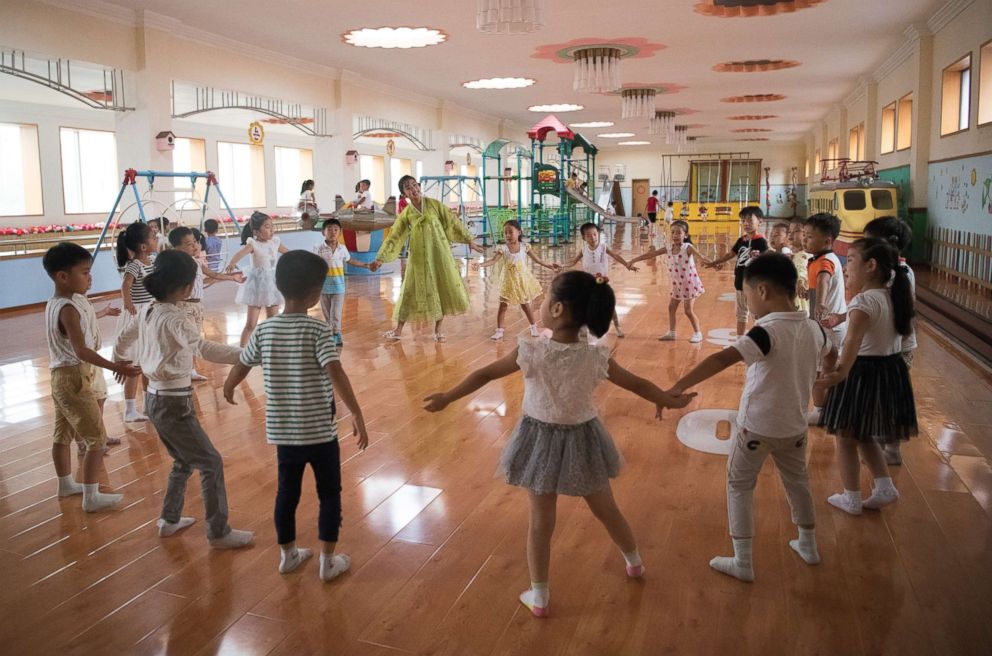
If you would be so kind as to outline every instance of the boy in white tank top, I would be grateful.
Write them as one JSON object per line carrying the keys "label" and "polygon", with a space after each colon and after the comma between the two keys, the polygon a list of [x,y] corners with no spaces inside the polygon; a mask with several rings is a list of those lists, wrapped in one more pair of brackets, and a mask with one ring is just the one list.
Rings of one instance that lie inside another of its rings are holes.
{"label": "boy in white tank top", "polygon": [[[96,353],[98,338],[89,315],[96,317],[85,296],[92,283],[91,269],[92,259],[88,251],[75,243],[63,242],[47,250],[42,265],[55,284],[55,293],[46,306],[46,331],[50,357],[52,396],[55,407],[53,459],[58,479],[58,497],[83,494],[82,508],[89,513],[107,509],[119,503],[124,497],[119,494],[104,494],[99,491],[98,475],[107,438],[101,410],[94,390],[95,366],[113,371],[120,382],[126,377],[141,374],[140,370],[129,362],[112,363]],[[70,444],[75,438],[86,444],[86,453],[83,459],[81,481],[77,484],[72,473]]]}

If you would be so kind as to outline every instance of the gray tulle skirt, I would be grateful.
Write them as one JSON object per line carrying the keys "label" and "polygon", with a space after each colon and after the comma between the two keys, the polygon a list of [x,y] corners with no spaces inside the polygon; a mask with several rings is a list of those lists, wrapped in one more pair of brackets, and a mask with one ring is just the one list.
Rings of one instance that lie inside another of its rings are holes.
{"label": "gray tulle skirt", "polygon": [[618,476],[623,461],[612,439],[599,419],[595,418],[581,424],[567,425],[545,423],[524,415],[517,426],[501,457],[499,470],[509,484],[524,487],[538,494],[553,493],[574,496],[586,496],[600,491],[607,487],[610,479]]}

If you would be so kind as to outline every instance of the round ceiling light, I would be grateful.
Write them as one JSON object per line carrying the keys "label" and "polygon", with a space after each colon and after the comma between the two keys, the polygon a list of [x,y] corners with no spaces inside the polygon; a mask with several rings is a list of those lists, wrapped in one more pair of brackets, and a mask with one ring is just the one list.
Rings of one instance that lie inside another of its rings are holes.
{"label": "round ceiling light", "polygon": [[563,103],[561,104],[553,104],[535,105],[528,107],[528,110],[534,112],[547,112],[551,113],[558,112],[564,112],[579,111],[584,109],[583,105]]}
{"label": "round ceiling light", "polygon": [[447,34],[440,30],[427,27],[401,27],[395,28],[387,27],[379,28],[363,28],[350,31],[341,35],[342,41],[352,46],[370,48],[401,49],[418,48],[440,44],[448,38]]}
{"label": "round ceiling light", "polygon": [[597,135],[597,137],[602,138],[626,138],[635,136],[635,133],[625,132],[617,132],[615,133],[602,133]]}
{"label": "round ceiling light", "polygon": [[649,145],[652,143],[649,141],[622,141],[624,142],[618,142],[617,146],[618,145],[623,146],[634,146]]}
{"label": "round ceiling light", "polygon": [[469,89],[480,89],[484,90],[501,89],[514,89],[528,87],[534,84],[535,80],[530,78],[514,77],[501,77],[499,78],[487,78],[470,81],[462,83],[462,86]]}
{"label": "round ceiling light", "polygon": [[614,122],[608,121],[590,121],[592,122],[571,123],[570,126],[574,128],[601,128],[610,127],[614,126]]}

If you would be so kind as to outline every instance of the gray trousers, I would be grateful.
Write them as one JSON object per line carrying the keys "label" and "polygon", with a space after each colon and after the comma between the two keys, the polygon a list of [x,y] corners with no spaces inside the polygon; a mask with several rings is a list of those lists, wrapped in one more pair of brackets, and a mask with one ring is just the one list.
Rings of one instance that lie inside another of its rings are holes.
{"label": "gray trousers", "polygon": [[815,522],[815,515],[806,467],[806,434],[782,438],[767,437],[740,429],[727,461],[727,489],[730,536],[741,538],[754,536],[753,510],[753,492],[759,473],[766,458],[770,455],[774,461],[785,490],[790,507],[793,523],[803,526],[812,526]]}
{"label": "gray trousers", "polygon": [[222,459],[199,423],[194,410],[191,389],[159,392],[145,392],[145,410],[156,429],[163,444],[174,461],[163,503],[161,518],[167,522],[174,523],[179,521],[183,507],[187,482],[194,469],[200,470],[201,484],[208,538],[217,539],[226,536],[231,530],[228,524],[228,509]]}
{"label": "gray trousers", "polygon": [[341,334],[342,317],[344,294],[322,294],[320,304],[322,312],[333,334]]}

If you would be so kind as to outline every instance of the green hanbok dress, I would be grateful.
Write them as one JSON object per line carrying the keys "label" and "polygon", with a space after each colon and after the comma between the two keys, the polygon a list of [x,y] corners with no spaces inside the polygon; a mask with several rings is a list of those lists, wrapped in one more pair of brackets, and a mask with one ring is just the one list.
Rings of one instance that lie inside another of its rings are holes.
{"label": "green hanbok dress", "polygon": [[409,244],[407,265],[398,302],[394,308],[393,319],[399,322],[437,321],[446,316],[465,313],[470,308],[467,289],[451,251],[451,243],[472,243],[473,237],[467,228],[453,212],[436,199],[422,198],[422,211],[410,204],[400,213],[375,258],[381,262],[390,262],[398,257],[408,236]]}

